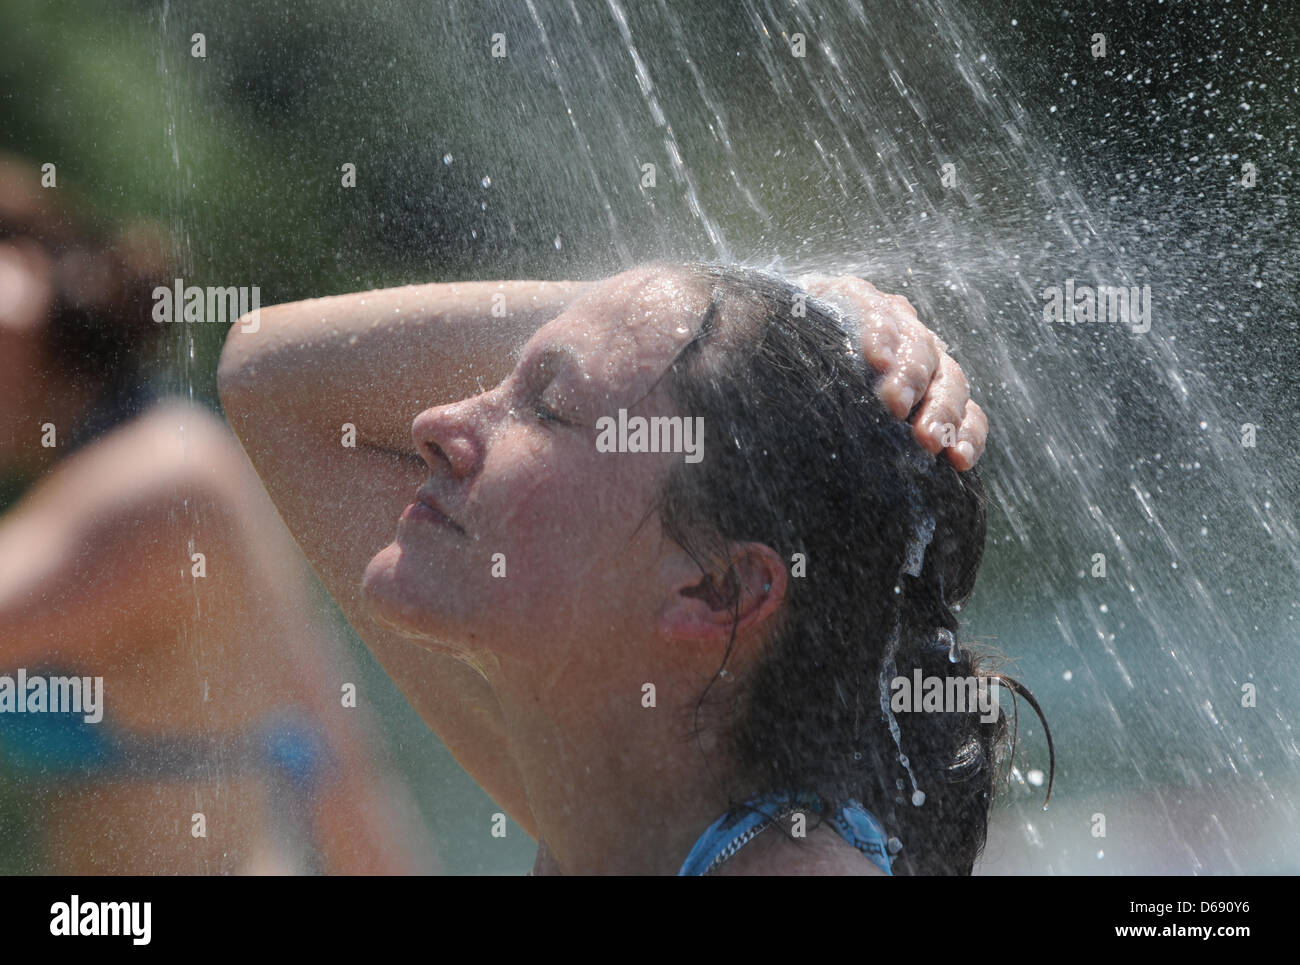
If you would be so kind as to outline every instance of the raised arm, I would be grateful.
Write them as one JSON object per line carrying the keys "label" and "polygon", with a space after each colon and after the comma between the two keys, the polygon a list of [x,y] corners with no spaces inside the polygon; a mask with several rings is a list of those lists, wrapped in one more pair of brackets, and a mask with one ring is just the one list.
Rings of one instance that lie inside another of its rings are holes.
{"label": "raised arm", "polygon": [[[495,283],[433,284],[326,298],[263,309],[256,319],[247,317],[231,328],[221,360],[218,386],[230,422],[292,534],[355,630],[413,706],[471,775],[529,834],[536,834],[520,777],[511,763],[499,706],[485,679],[455,658],[423,648],[368,618],[359,587],[368,560],[394,537],[397,517],[428,477],[428,466],[417,456],[411,437],[411,420],[426,408],[455,401],[497,384],[512,369],[516,352],[537,328],[556,315],[586,286],[580,283],[515,281]],[[355,427],[355,447],[344,446],[345,424]]]}

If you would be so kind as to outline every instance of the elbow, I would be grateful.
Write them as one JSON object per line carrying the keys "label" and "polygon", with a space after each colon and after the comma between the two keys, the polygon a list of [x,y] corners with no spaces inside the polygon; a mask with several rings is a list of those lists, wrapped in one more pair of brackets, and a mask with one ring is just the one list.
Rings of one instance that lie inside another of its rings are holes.
{"label": "elbow", "polygon": [[228,411],[247,395],[256,369],[253,359],[251,340],[256,337],[256,329],[246,329],[241,325],[242,319],[230,327],[226,336],[217,371],[217,391],[223,406]]}

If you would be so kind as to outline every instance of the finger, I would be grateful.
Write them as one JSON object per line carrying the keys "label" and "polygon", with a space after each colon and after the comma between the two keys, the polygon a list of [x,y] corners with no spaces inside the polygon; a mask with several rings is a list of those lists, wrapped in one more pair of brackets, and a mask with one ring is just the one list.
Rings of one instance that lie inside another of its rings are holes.
{"label": "finger", "polygon": [[854,306],[861,320],[862,352],[872,367],[887,380],[897,374],[899,352],[905,340],[904,334],[899,325],[899,314],[886,295],[863,279],[851,277],[842,279],[842,290]]}
{"label": "finger", "polygon": [[960,441],[959,430],[963,420],[963,414],[970,396],[968,381],[957,362],[944,352],[940,357],[937,369],[913,421],[915,435],[927,451],[935,455],[943,448],[955,448]]}
{"label": "finger", "polygon": [[946,352],[949,346],[936,333],[920,322],[917,311],[907,298],[901,295],[880,293],[889,303],[891,307],[900,317],[909,321],[919,327],[940,352]]}
{"label": "finger", "polygon": [[972,400],[967,403],[958,435],[958,444],[956,448],[947,450],[949,460],[958,470],[965,471],[973,468],[985,451],[988,432],[988,423],[986,415],[980,406]]}
{"label": "finger", "polygon": [[925,396],[939,363],[940,353],[930,332],[916,320],[895,311],[894,319],[900,331],[901,343],[897,351],[897,367],[883,380],[879,393],[896,417],[907,419],[916,402]]}
{"label": "finger", "polygon": [[870,366],[887,379],[895,375],[899,365],[898,356],[904,338],[893,313],[881,303],[871,303],[859,314],[862,353]]}
{"label": "finger", "polygon": [[813,295],[833,305],[852,319],[858,328],[860,337],[859,349],[871,367],[887,377],[892,374],[897,364],[897,350],[902,338],[895,319],[896,311],[884,294],[863,279],[847,276],[804,275],[800,279],[801,285]]}

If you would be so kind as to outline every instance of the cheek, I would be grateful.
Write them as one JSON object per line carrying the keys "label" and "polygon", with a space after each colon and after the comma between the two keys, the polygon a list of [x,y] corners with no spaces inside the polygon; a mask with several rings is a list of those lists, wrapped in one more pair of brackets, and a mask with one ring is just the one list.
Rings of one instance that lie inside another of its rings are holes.
{"label": "cheek", "polygon": [[533,454],[515,464],[509,486],[501,495],[502,521],[491,529],[505,541],[510,576],[570,594],[587,595],[615,579],[633,562],[628,555],[629,541],[648,509],[647,475],[651,467],[649,461],[637,465],[635,455],[596,452],[593,442],[589,448],[575,446]]}

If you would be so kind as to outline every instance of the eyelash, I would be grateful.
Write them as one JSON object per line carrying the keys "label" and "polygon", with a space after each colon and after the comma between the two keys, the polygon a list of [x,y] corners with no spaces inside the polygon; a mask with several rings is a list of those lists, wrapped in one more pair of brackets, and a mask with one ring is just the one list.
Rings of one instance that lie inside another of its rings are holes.
{"label": "eyelash", "polygon": [[569,424],[552,410],[539,402],[534,404],[533,409],[534,413],[538,416],[540,422],[546,422],[563,425]]}

